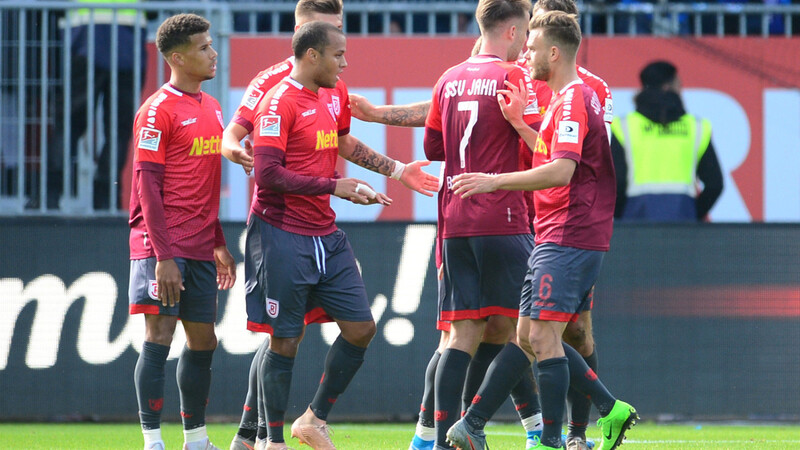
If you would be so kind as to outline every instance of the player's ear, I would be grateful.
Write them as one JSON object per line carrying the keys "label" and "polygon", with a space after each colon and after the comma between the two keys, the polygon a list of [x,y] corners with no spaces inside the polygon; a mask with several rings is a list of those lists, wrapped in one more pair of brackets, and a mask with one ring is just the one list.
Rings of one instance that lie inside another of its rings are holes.
{"label": "player's ear", "polygon": [[167,61],[173,64],[171,65],[179,66],[183,64],[184,60],[183,56],[181,53],[177,52],[172,52],[169,57],[169,61]]}
{"label": "player's ear", "polygon": [[306,57],[311,61],[316,63],[317,60],[319,55],[319,52],[313,48],[308,48],[306,51]]}

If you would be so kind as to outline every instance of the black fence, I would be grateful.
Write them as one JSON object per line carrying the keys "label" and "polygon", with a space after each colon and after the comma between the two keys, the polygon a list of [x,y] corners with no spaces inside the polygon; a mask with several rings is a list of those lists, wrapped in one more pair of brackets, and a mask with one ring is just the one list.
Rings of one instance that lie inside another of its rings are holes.
{"label": "black fence", "polygon": [[[796,387],[800,358],[800,225],[708,225],[704,226],[618,226],[597,287],[594,318],[601,377],[616,395],[635,404],[644,418],[665,420],[696,419],[738,419],[783,420],[800,418],[800,392]],[[29,218],[0,220],[0,244],[4,250],[0,278],[0,420],[136,420],[136,403],[132,378],[143,329],[143,317],[127,315],[128,229],[124,219],[83,219]],[[433,254],[434,224],[367,223],[342,224],[359,259],[379,329],[360,371],[335,408],[331,420],[413,420],[418,410],[425,366],[439,339],[434,327],[436,294]],[[238,419],[247,387],[247,376],[251,355],[263,337],[245,331],[242,278],[231,293],[220,293],[218,331],[220,346],[215,354],[209,414],[228,420]],[[295,366],[289,415],[299,415],[313,396],[334,330],[313,325],[308,330]],[[164,420],[179,420],[174,358],[168,365]],[[238,261],[242,260],[239,244],[243,223],[224,224],[229,247]],[[498,417],[511,420],[516,416],[509,401]]]}

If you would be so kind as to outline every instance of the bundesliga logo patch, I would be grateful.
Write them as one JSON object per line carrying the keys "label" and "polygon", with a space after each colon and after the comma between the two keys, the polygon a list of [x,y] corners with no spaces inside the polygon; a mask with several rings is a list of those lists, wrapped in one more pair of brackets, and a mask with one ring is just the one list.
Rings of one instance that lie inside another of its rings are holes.
{"label": "bundesliga logo patch", "polygon": [[280,131],[281,117],[278,115],[266,115],[261,117],[261,121],[259,133],[260,136],[269,137],[275,137],[280,136]]}
{"label": "bundesliga logo patch", "polygon": [[251,110],[254,110],[264,93],[260,90],[255,88],[251,88],[248,92],[244,100],[243,105]]}
{"label": "bundesliga logo patch", "polygon": [[156,129],[150,128],[142,128],[140,131],[138,144],[137,148],[150,151],[158,151],[161,137],[161,131]]}

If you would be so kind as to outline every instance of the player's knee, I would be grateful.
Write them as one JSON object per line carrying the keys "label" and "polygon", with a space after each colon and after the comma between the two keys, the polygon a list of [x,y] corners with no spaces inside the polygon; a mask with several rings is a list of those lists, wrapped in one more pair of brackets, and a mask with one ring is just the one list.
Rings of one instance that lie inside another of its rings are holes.
{"label": "player's knee", "polygon": [[172,343],[174,331],[165,329],[152,327],[154,328],[148,328],[146,331],[145,341],[150,342],[169,347]]}
{"label": "player's knee", "polygon": [[373,320],[368,322],[360,322],[353,326],[349,326],[342,329],[342,337],[350,343],[360,347],[367,347],[377,332],[376,324]]}
{"label": "player's knee", "polygon": [[215,334],[211,333],[210,335],[192,336],[187,335],[187,347],[194,351],[212,351],[216,349],[218,342]]}
{"label": "player's knee", "polygon": [[563,336],[564,341],[578,351],[581,355],[586,356],[590,355],[592,353],[594,346],[594,342],[591,330],[579,321],[578,322],[572,323],[565,329]]}
{"label": "player's knee", "polygon": [[487,321],[486,326],[483,332],[482,342],[494,344],[504,344],[513,338],[516,332],[516,325],[514,320],[510,318],[501,316],[493,316]]}

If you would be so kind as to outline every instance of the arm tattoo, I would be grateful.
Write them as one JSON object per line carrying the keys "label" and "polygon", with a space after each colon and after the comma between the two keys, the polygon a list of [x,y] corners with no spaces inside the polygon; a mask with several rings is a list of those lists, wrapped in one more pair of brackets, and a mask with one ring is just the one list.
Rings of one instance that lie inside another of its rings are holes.
{"label": "arm tattoo", "polygon": [[432,102],[427,101],[409,105],[398,106],[396,105],[387,106],[380,117],[382,123],[389,125],[411,127],[421,127],[425,125],[425,121]]}
{"label": "arm tattoo", "polygon": [[354,149],[347,159],[351,162],[372,171],[386,176],[390,176],[395,163],[393,159],[379,153],[375,151],[359,140],[356,139]]}

